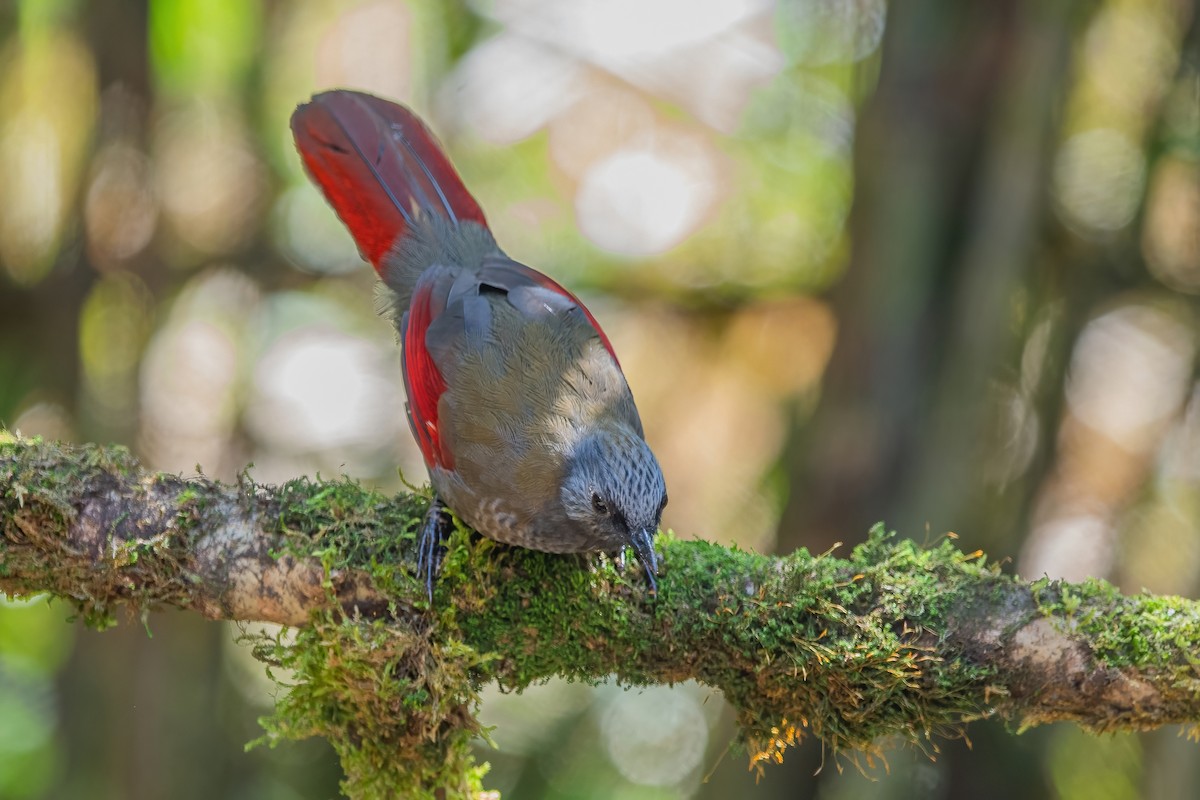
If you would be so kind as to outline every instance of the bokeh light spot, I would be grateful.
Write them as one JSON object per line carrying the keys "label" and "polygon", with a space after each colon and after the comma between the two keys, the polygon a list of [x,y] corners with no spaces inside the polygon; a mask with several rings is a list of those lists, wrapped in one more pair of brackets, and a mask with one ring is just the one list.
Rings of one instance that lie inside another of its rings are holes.
{"label": "bokeh light spot", "polygon": [[390,444],[400,432],[403,404],[394,381],[388,379],[388,359],[370,342],[320,325],[299,328],[279,337],[263,355],[255,370],[252,395],[247,410],[247,423],[258,438],[276,448],[291,451],[322,451],[345,446],[369,447]]}
{"label": "bokeh light spot", "polygon": [[870,55],[879,47],[885,27],[887,8],[885,0],[780,0],[776,13],[776,23],[781,49],[795,61],[812,66],[860,61]]}
{"label": "bokeh light spot", "polygon": [[474,48],[463,60],[443,92],[443,105],[454,110],[461,122],[486,141],[497,144],[510,144],[532,135],[573,102],[581,90],[582,67],[579,63],[540,43],[511,34],[500,34]]}
{"label": "bokeh light spot", "polygon": [[602,723],[604,742],[612,763],[627,780],[647,786],[669,786],[681,782],[700,765],[708,742],[708,726],[695,698],[690,693],[678,688],[655,686],[621,694],[610,703]]}
{"label": "bokeh light spot", "polygon": [[1150,305],[1134,304],[1122,306],[1091,321],[1080,336],[1071,363],[1066,386],[1066,399],[1069,410],[1084,423],[1130,450],[1137,451],[1144,447],[1151,427],[1161,424],[1182,406],[1189,383],[1195,347],[1195,332],[1171,315]]}
{"label": "bokeh light spot", "polygon": [[223,105],[199,102],[165,117],[157,132],[155,159],[158,189],[166,214],[178,236],[202,254],[225,253],[238,247],[257,230],[266,188],[263,168],[248,139],[248,134],[235,110]]}
{"label": "bokeh light spot", "polygon": [[84,204],[84,218],[90,253],[97,266],[108,266],[134,256],[148,244],[156,227],[158,208],[152,185],[151,167],[145,155],[126,143],[116,143],[100,151],[93,165],[93,175]]}
{"label": "bokeh light spot", "polygon": [[1200,293],[1200,160],[1165,155],[1156,166],[1149,193],[1142,242],[1143,249],[1150,271],[1166,285],[1178,290],[1193,293]]}
{"label": "bokeh light spot", "polygon": [[1065,217],[1074,227],[1090,234],[1111,232],[1123,227],[1131,221],[1139,206],[1144,179],[1145,163],[1140,149],[1124,134],[1114,129],[1100,128],[1074,135],[1062,145],[1055,162],[1053,180],[1054,194]]}
{"label": "bokeh light spot", "polygon": [[716,172],[702,153],[694,150],[690,158],[676,151],[641,149],[625,149],[617,152],[593,165],[582,181],[576,199],[576,209],[582,231],[600,247],[622,255],[644,256],[662,252],[679,243],[699,225],[701,219],[714,197]]}

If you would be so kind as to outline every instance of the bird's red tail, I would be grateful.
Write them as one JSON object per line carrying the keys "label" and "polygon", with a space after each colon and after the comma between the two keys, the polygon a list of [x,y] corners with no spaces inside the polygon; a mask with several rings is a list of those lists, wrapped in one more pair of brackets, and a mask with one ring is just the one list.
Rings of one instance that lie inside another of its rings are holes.
{"label": "bird's red tail", "polygon": [[353,236],[363,256],[383,275],[383,259],[419,216],[438,215],[455,222],[471,220],[487,228],[485,216],[433,136],[417,116],[403,106],[363,93],[336,89],[316,95],[310,103],[299,106],[290,120],[296,146],[307,168]]}

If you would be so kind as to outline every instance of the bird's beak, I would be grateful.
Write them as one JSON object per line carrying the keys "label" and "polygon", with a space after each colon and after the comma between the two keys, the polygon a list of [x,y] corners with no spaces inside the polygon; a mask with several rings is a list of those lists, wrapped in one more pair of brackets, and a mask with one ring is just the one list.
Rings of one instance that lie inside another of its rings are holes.
{"label": "bird's beak", "polygon": [[656,578],[658,571],[658,560],[653,541],[653,532],[646,529],[642,529],[632,535],[631,542],[638,560],[645,568],[652,592],[657,592]]}

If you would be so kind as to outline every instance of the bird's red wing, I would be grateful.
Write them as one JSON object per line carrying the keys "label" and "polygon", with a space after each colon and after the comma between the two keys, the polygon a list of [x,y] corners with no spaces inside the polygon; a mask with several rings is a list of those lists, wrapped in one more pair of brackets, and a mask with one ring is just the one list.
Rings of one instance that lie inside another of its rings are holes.
{"label": "bird's red wing", "polygon": [[434,297],[438,269],[427,271],[417,285],[405,321],[402,338],[402,359],[410,425],[428,468],[454,469],[453,454],[443,447],[438,425],[438,403],[447,386],[426,345],[426,333],[431,323],[444,309],[445,297]]}
{"label": "bird's red wing", "polygon": [[587,308],[574,294],[548,276],[534,269],[509,259],[486,260],[480,274],[481,281],[511,290],[522,284],[538,286],[556,293],[566,298],[580,309],[610,355],[619,367],[619,361],[611,342],[593,315]]}

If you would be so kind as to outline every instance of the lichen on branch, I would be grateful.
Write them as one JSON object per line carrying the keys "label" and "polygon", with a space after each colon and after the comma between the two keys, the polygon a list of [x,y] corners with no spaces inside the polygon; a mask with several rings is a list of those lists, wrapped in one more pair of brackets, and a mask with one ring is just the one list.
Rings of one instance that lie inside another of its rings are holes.
{"label": "lichen on branch", "polygon": [[802,735],[817,736],[832,752],[872,750],[883,735],[923,744],[978,717],[997,715],[1025,724],[1070,719],[1090,729],[1142,728],[1200,720],[1200,677],[1191,654],[1200,646],[1200,609],[1193,601],[1149,596],[1124,597],[1106,583],[1021,582],[947,539],[927,548],[896,538],[880,527],[844,557],[799,552],[779,558],[663,535],[658,543],[665,564],[654,596],[634,563],[624,567],[600,556],[556,556],[501,546],[461,528],[452,536],[432,605],[414,574],[415,532],[429,500],[416,493],[387,497],[352,482],[298,479],[276,487],[147,473],[121,448],[62,446],[0,433],[0,589],[11,594],[50,593],[74,602],[87,622],[103,627],[121,604],[139,613],[161,604],[194,609],[212,618],[283,622],[296,630],[254,643],[260,659],[293,675],[267,727],[267,742],[315,734],[328,738],[341,756],[352,796],[427,796],[437,786],[449,796],[478,795],[481,770],[470,758],[478,688],[491,680],[515,691],[555,676],[595,683],[610,676],[629,686],[697,679],[722,691],[737,711],[743,738],[755,763],[775,761]]}

